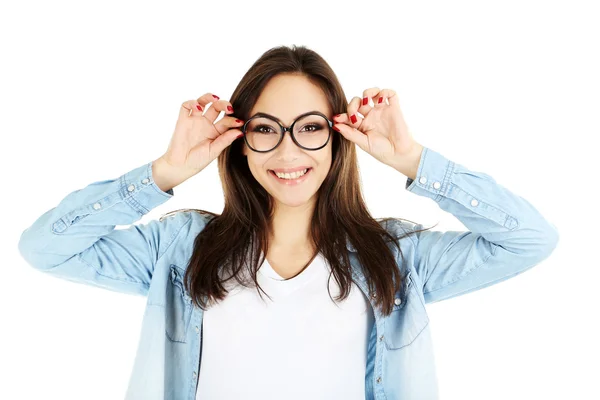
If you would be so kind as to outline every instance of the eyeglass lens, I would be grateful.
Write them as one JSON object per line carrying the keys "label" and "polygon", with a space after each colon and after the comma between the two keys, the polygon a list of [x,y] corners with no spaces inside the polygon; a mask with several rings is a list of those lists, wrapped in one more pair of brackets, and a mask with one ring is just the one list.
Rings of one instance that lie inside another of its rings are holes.
{"label": "eyeglass lens", "polygon": [[[297,120],[294,125],[293,134],[297,142],[302,146],[308,149],[318,148],[322,146],[327,142],[330,131],[328,121],[320,115],[307,115]],[[280,125],[275,121],[269,118],[263,117],[257,117],[249,120],[246,129],[246,139],[250,147],[256,150],[263,151],[267,151],[273,149],[279,142],[282,134]]]}

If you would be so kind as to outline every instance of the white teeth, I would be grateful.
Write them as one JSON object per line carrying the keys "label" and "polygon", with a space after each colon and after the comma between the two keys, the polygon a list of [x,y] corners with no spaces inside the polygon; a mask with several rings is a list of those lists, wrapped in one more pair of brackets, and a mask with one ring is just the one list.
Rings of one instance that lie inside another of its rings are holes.
{"label": "white teeth", "polygon": [[305,171],[298,171],[291,173],[278,173],[274,171],[273,171],[279,178],[286,179],[296,179],[305,174],[308,170],[308,169],[303,170]]}

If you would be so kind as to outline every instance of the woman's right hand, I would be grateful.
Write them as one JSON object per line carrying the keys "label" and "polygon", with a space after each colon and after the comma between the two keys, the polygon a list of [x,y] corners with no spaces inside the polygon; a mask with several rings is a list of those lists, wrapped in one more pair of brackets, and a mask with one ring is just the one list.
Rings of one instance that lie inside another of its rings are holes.
{"label": "woman's right hand", "polygon": [[[166,153],[161,158],[175,171],[180,171],[189,178],[202,170],[215,159],[229,145],[243,133],[239,128],[243,125],[243,121],[230,116],[233,112],[231,103],[225,100],[221,100],[210,93],[207,93],[195,100],[188,100],[181,105],[175,129]],[[222,110],[226,113],[216,124],[214,122]],[[209,103],[213,104],[207,109]]]}

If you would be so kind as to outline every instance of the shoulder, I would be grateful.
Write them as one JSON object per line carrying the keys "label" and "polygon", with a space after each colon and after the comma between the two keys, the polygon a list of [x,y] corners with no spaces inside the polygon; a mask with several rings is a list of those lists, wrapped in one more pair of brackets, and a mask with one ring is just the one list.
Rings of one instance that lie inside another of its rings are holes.
{"label": "shoulder", "polygon": [[163,232],[172,236],[173,240],[177,236],[179,241],[185,241],[186,238],[192,240],[205,228],[209,221],[217,215],[217,214],[204,210],[198,209],[180,209],[178,210],[170,211],[159,218],[158,223],[163,226]]}
{"label": "shoulder", "polygon": [[205,228],[207,224],[216,214],[211,213],[203,210],[189,209],[181,209],[168,212],[160,217],[157,222],[160,226],[160,230],[159,234],[166,239],[169,243],[168,249],[164,258],[170,262],[177,265],[181,268],[186,265],[193,253],[195,240],[199,233]]}
{"label": "shoulder", "polygon": [[217,214],[204,210],[198,209],[181,209],[177,210],[171,211],[161,216],[158,220],[162,223],[164,222],[177,225],[178,224],[184,225],[185,224],[189,224],[193,226],[203,228],[207,224],[210,219],[214,218]]}
{"label": "shoulder", "polygon": [[411,242],[415,244],[416,239],[414,234],[416,230],[418,230],[421,225],[415,222],[409,220],[398,218],[394,218],[390,217],[390,218],[377,219],[381,226],[385,229],[397,239],[400,239],[404,237],[409,237]]}

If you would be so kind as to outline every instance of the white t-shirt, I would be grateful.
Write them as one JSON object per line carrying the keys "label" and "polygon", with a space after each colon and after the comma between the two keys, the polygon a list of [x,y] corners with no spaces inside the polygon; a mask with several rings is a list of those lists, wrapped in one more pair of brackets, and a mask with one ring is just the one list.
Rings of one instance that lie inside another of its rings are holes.
{"label": "white t-shirt", "polygon": [[[231,399],[266,400],[325,399],[364,400],[365,394],[364,381],[368,338],[374,322],[371,306],[360,289],[353,282],[349,298],[337,304],[329,297],[327,288],[330,266],[319,253],[300,274],[287,280],[276,273],[265,259],[257,274],[257,279],[264,291],[271,296],[272,301],[262,292],[262,300],[255,288],[246,288],[236,283],[224,300],[209,307],[203,315],[203,340],[197,396],[198,400],[215,399],[224,400]],[[341,293],[333,274],[329,284],[332,299]]]}

